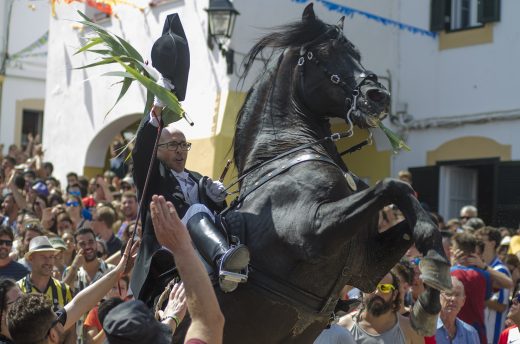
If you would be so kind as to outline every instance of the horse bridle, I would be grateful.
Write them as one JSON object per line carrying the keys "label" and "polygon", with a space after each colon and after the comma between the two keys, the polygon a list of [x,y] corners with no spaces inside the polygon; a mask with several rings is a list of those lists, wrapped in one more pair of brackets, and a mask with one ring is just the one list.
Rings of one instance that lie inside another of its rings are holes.
{"label": "horse bridle", "polygon": [[[377,78],[376,74],[365,70],[356,78],[356,86],[352,88],[336,73],[332,73],[325,67],[308,47],[313,45],[322,40],[324,36],[328,35],[332,31],[336,31],[338,36],[342,33],[338,27],[333,27],[310,42],[304,45],[300,49],[300,56],[296,66],[300,68],[300,86],[302,94],[304,94],[304,69],[305,61],[313,62],[317,66],[325,73],[333,84],[340,87],[345,90],[347,94],[351,91],[352,98],[346,97],[345,102],[350,104],[345,119],[349,126],[347,132],[335,133],[331,135],[297,147],[276,156],[266,161],[260,163],[252,167],[229,185],[226,189],[227,191],[240,182],[253,172],[270,163],[297,152],[323,143],[327,141],[333,142],[343,138],[352,136],[354,126],[350,116],[357,108],[358,97],[361,93],[361,88],[367,80],[371,80],[377,82]],[[340,153],[342,155],[355,152],[365,146],[372,144],[372,132],[370,132],[369,137],[360,143]]]}
{"label": "horse bridle", "polygon": [[352,136],[353,124],[351,117],[351,115],[357,108],[358,97],[361,93],[361,87],[369,80],[378,83],[376,74],[363,68],[363,71],[356,78],[356,85],[353,89],[347,82],[345,82],[338,73],[330,72],[326,66],[321,62],[309,47],[312,46],[321,40],[331,32],[336,31],[338,35],[336,39],[338,39],[341,34],[340,28],[336,26],[330,29],[312,41],[304,45],[300,48],[299,57],[297,63],[297,68],[299,68],[300,80],[300,90],[303,96],[305,93],[305,72],[304,74],[306,61],[314,63],[327,77],[332,84],[342,89],[347,93],[352,95],[345,98],[345,104],[348,109],[345,118],[349,126],[350,136]]}

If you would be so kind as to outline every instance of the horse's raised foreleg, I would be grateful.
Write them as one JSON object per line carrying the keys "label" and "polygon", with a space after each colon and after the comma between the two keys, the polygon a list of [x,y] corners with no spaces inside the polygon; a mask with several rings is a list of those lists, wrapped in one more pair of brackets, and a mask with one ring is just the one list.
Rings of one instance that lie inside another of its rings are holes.
{"label": "horse's raised foreleg", "polygon": [[[433,223],[428,214],[421,206],[414,194],[413,189],[407,184],[397,180],[387,178],[373,187],[362,191],[335,202],[321,204],[317,211],[315,222],[318,233],[334,240],[348,240],[357,235],[359,230],[367,228],[366,223],[373,219],[384,206],[394,203],[401,210],[409,227],[413,229],[411,234],[417,248],[423,255],[420,265],[423,281],[430,286],[441,291],[451,289],[450,266],[449,262],[445,255],[442,245],[442,239],[437,226]],[[377,240],[376,236],[366,238],[373,241]]]}

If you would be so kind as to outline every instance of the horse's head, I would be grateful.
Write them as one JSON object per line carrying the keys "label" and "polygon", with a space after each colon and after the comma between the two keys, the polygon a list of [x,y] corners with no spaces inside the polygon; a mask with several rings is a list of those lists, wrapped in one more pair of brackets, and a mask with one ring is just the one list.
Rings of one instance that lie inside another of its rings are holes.
{"label": "horse's head", "polygon": [[331,117],[344,118],[349,124],[364,128],[377,126],[379,121],[385,117],[391,94],[379,83],[376,75],[366,70],[360,63],[360,55],[354,46],[343,34],[343,18],[335,25],[329,25],[316,18],[311,2],[304,10],[302,20],[282,26],[275,31],[261,38],[252,48],[245,59],[245,67],[243,78],[247,75],[257,56],[267,48],[272,49],[273,53],[266,63],[264,72],[260,74],[255,84],[251,89],[237,118],[237,122],[234,149],[235,162],[239,171],[260,160],[265,160],[296,146],[327,135],[330,130],[327,120]]}
{"label": "horse's head", "polygon": [[295,52],[298,56],[293,81],[298,83],[297,90],[298,97],[305,107],[309,108],[312,113],[327,117],[341,117],[351,124],[364,128],[377,126],[379,121],[386,116],[390,100],[390,94],[378,81],[377,76],[364,68],[360,62],[360,54],[354,46],[343,34],[343,23],[344,17],[335,25],[328,25],[316,18],[311,4],[304,9],[301,25],[310,28],[315,31],[311,39],[297,47]]}

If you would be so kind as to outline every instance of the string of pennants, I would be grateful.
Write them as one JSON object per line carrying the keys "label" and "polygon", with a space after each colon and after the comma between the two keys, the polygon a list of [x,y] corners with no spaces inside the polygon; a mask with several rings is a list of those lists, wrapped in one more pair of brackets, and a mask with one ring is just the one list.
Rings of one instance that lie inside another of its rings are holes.
{"label": "string of pennants", "polygon": [[[55,5],[61,2],[68,4],[75,2],[80,2],[85,3],[89,6],[94,8],[108,15],[113,15],[112,6],[121,4],[128,5],[141,9],[130,0],[51,0],[52,12],[53,16],[55,16]],[[39,57],[46,56],[48,52],[31,53],[35,50],[47,44],[49,35],[48,31],[35,41],[26,47],[16,53],[12,54],[8,57],[9,62],[11,63],[23,58],[32,57]]]}
{"label": "string of pennants", "polygon": [[[359,10],[348,6],[338,4],[334,2],[327,0],[313,0],[319,3],[326,7],[330,11],[334,11],[342,14],[349,17],[353,17],[354,15],[358,15],[377,22],[383,25],[387,26],[391,26],[399,29],[400,30],[407,31],[413,34],[418,34],[429,37],[433,38],[437,38],[437,33],[393,20],[388,18],[383,17],[364,11]],[[291,0],[298,3],[305,3],[310,0]]]}
{"label": "string of pennants", "polygon": [[37,49],[47,44],[49,35],[49,31],[47,31],[40,37],[35,41],[26,47],[16,53],[13,54],[8,57],[9,61],[12,62],[22,58],[40,56],[45,56],[47,52],[37,53],[30,53]]}
{"label": "string of pennants", "polygon": [[79,2],[87,4],[90,7],[97,9],[97,10],[110,16],[113,14],[112,6],[120,5],[122,4],[131,6],[139,9],[140,10],[144,10],[144,8],[138,6],[131,0],[51,0],[52,14],[54,17],[56,13],[55,11],[55,7],[57,3],[61,3],[69,4],[75,2]]}

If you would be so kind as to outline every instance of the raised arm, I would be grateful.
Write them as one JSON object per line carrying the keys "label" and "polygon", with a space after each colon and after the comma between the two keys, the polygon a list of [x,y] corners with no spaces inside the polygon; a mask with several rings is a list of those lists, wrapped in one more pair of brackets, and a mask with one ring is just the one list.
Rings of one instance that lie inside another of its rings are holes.
{"label": "raised arm", "polygon": [[67,320],[64,326],[65,330],[66,330],[75,324],[80,318],[84,314],[90,310],[107,294],[117,281],[124,274],[130,255],[137,251],[138,241],[136,241],[131,249],[129,244],[127,246],[120,262],[115,268],[107,273],[101,278],[84,289],[73,298],[71,302],[66,305],[65,309],[67,313]]}
{"label": "raised arm", "polygon": [[154,195],[150,206],[152,218],[158,241],[173,252],[179,273],[184,284],[189,311],[192,321],[186,336],[186,340],[197,339],[210,343],[221,343],[223,334],[224,318],[208,276],[200,260],[194,251],[188,231],[179,218],[173,205],[161,196]]}
{"label": "raised arm", "polygon": [[16,203],[20,209],[29,209],[26,201],[24,196],[23,196],[14,182],[16,174],[16,170],[14,168],[11,172],[10,176],[8,176],[8,180],[7,185],[8,187],[11,191]]}

